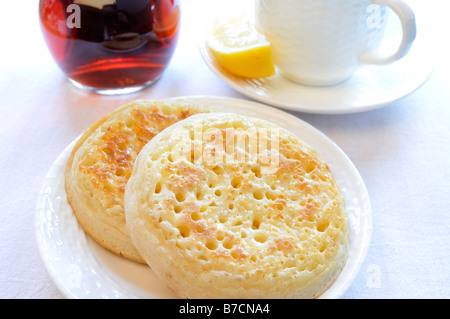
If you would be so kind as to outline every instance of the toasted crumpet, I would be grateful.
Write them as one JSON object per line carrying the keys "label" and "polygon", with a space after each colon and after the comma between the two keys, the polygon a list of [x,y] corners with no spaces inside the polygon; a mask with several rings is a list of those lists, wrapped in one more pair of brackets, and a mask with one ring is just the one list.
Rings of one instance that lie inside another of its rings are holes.
{"label": "toasted crumpet", "polygon": [[[267,121],[228,113],[198,114],[172,125],[149,142],[139,154],[125,192],[125,206],[127,225],[136,248],[158,277],[181,298],[316,298],[334,283],[347,260],[349,230],[343,195],[329,168],[316,151],[291,132]],[[252,143],[240,144],[235,141],[246,134],[266,143],[260,144],[254,157]],[[232,131],[236,134],[232,139],[225,134]]]}
{"label": "toasted crumpet", "polygon": [[116,254],[137,262],[145,263],[134,246],[128,234],[123,205],[125,187],[133,168],[136,157],[145,144],[160,132],[169,126],[196,113],[209,112],[208,107],[178,102],[139,100],[125,105],[106,116],[88,129],[78,140],[72,152],[66,168],[65,177],[65,183],[68,200],[80,225],[97,243]]}

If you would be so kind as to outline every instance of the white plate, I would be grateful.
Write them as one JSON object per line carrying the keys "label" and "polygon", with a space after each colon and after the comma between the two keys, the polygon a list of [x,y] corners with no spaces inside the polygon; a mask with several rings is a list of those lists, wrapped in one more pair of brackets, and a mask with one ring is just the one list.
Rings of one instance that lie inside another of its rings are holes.
{"label": "white plate", "polygon": [[[133,262],[105,250],[84,233],[78,224],[70,206],[67,201],[64,185],[64,170],[75,140],[58,157],[47,174],[38,199],[35,224],[35,232],[40,254],[48,273],[62,293],[68,298],[177,298],[174,294],[159,281],[148,266]],[[222,111],[237,113],[269,120],[295,133],[317,150],[329,166],[342,189],[347,204],[350,227],[350,240],[348,261],[336,282],[320,298],[339,298],[349,287],[359,272],[369,245],[372,228],[372,217],[370,201],[364,182],[353,164],[340,148],[321,132],[298,118],[277,109],[259,103],[236,99],[198,96],[179,98],[213,106]]]}
{"label": "white plate", "polygon": [[[399,61],[383,66],[373,66],[367,65],[360,67],[356,73],[347,81],[338,85],[327,87],[315,87],[299,85],[284,78],[278,71],[271,77],[254,79],[237,76],[223,69],[218,63],[206,44],[206,40],[202,40],[199,46],[201,56],[210,69],[230,86],[244,95],[261,102],[286,109],[308,113],[333,114],[355,113],[383,107],[408,95],[413,92],[426,82],[433,69],[432,49],[429,42],[420,28],[417,37],[408,55]],[[387,28],[389,32],[379,52],[389,53],[400,44],[401,30],[398,19],[390,19]]]}

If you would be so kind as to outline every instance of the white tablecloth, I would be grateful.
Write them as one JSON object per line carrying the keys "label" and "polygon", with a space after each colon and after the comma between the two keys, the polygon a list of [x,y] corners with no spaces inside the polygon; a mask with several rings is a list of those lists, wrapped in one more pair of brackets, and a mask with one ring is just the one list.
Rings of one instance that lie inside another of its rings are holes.
{"label": "white tablecloth", "polygon": [[[365,181],[371,200],[373,212],[373,228],[371,244],[365,261],[358,276],[343,298],[450,298],[450,286],[450,70],[448,39],[449,26],[445,18],[450,8],[448,1],[431,1],[409,0],[410,5],[417,11],[419,31],[426,30],[435,38],[435,70],[429,79],[420,89],[400,100],[380,109],[355,114],[337,115],[325,115],[290,112],[321,130],[341,148],[353,162]],[[0,17],[0,165],[2,169],[0,188],[0,212],[1,216],[0,237],[1,256],[0,267],[0,298],[63,298],[47,273],[39,257],[34,234],[34,220],[37,196],[46,173],[56,158],[69,143],[98,119],[131,99],[199,95],[231,97],[249,99],[228,86],[206,66],[199,53],[198,40],[202,30],[201,6],[208,0],[182,0],[183,19],[179,45],[170,65],[160,80],[148,88],[135,94],[115,97],[101,96],[80,91],[69,83],[53,61],[44,43],[38,24],[38,1],[3,1]]]}

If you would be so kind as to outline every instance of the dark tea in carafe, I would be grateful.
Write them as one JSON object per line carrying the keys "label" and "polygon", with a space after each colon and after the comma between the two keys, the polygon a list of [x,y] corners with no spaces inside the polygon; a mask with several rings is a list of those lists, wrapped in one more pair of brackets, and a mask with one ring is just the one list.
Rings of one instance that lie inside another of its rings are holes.
{"label": "dark tea in carafe", "polygon": [[159,78],[172,58],[178,39],[180,16],[179,0],[41,0],[39,9],[42,32],[52,55],[59,66],[75,85],[102,93],[108,94],[131,92],[139,90]]}

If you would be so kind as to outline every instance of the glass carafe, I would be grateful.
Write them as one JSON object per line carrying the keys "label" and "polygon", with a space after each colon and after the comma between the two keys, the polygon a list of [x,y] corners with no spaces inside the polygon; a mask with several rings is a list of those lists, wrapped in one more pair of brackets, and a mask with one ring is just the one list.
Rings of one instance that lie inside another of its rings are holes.
{"label": "glass carafe", "polygon": [[47,45],[55,61],[73,84],[82,88],[104,94],[114,94],[134,92],[152,83],[160,77],[172,58],[178,39],[180,16],[179,0],[40,0],[39,10],[41,27]]}

